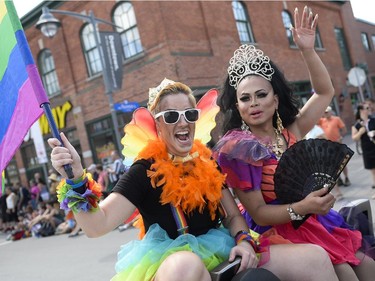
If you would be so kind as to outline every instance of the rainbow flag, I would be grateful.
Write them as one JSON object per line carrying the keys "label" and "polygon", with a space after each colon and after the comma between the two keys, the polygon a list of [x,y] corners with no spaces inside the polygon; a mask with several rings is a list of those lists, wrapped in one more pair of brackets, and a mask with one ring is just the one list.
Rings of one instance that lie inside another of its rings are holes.
{"label": "rainbow flag", "polygon": [[7,165],[14,155],[32,124],[42,115],[43,109],[39,106],[43,103],[48,102],[38,71],[28,45],[23,29],[12,1],[10,0],[0,0],[0,113],[0,172],[4,170]]}
{"label": "rainbow flag", "polygon": [[1,189],[1,194],[0,195],[4,193],[5,191],[5,173],[6,172],[2,171],[2,177],[1,175],[2,180]]}

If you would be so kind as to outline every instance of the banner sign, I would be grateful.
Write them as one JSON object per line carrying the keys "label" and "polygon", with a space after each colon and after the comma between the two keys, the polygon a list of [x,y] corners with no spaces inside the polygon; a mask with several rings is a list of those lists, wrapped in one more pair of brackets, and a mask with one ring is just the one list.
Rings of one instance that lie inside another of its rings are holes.
{"label": "banner sign", "polygon": [[127,112],[131,112],[138,108],[139,107],[139,103],[135,102],[130,102],[126,100],[122,101],[124,102],[119,103],[115,103],[114,105],[114,109],[117,111]]}
{"label": "banner sign", "polygon": [[32,139],[33,139],[34,144],[38,160],[39,164],[46,163],[48,163],[48,158],[46,152],[45,144],[43,138],[40,126],[38,121],[32,125],[32,126],[30,130]]}
{"label": "banner sign", "polygon": [[121,41],[120,34],[116,32],[112,32],[100,31],[100,38],[107,72],[108,82],[109,89],[111,92],[120,90],[122,86],[123,71],[122,64],[122,46]]}

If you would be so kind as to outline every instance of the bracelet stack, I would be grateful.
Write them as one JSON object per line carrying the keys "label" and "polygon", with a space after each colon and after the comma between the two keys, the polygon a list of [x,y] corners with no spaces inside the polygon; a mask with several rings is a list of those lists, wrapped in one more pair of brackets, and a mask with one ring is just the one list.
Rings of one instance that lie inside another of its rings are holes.
{"label": "bracelet stack", "polygon": [[98,203],[102,194],[100,185],[92,179],[91,174],[84,171],[83,175],[78,179],[74,181],[67,179],[68,180],[63,179],[57,188],[57,197],[60,204],[60,208],[64,210],[72,210],[74,214],[81,212],[96,212],[99,208]]}
{"label": "bracelet stack", "polygon": [[241,231],[238,231],[234,238],[235,238],[236,243],[237,245],[243,241],[247,241],[252,246],[254,250],[257,250],[257,246],[256,243],[252,237],[249,233],[243,230],[239,230]]}
{"label": "bracelet stack", "polygon": [[303,220],[305,216],[303,215],[299,215],[301,214],[296,213],[292,207],[292,204],[289,204],[288,208],[287,206],[287,211],[289,215],[291,220],[294,221],[296,221]]}
{"label": "bracelet stack", "polygon": [[247,241],[252,247],[254,250],[259,261],[258,267],[264,264],[269,260],[270,256],[269,245],[270,247],[270,242],[268,238],[264,237],[256,232],[249,229],[248,231],[240,230],[234,237],[237,245],[243,241]]}

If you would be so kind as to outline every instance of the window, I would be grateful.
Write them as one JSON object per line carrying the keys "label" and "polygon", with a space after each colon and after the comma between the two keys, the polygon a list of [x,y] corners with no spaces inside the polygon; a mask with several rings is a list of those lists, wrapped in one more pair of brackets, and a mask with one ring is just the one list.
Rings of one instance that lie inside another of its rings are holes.
{"label": "window", "polygon": [[118,5],[115,9],[113,15],[113,21],[115,25],[121,27],[120,29],[116,27],[116,31],[120,33],[123,49],[124,58],[127,59],[138,54],[142,52],[143,50],[141,43],[139,32],[137,26],[136,18],[132,4],[128,2],[123,2]]}
{"label": "window", "polygon": [[91,149],[93,152],[94,163],[100,163],[104,165],[108,164],[109,162],[111,151],[116,149],[115,141],[115,137],[112,124],[110,117],[106,117],[99,120],[90,123],[86,125],[87,132],[90,136],[90,141]]}
{"label": "window", "polygon": [[323,47],[323,45],[320,34],[318,27],[316,27],[315,45],[314,47],[320,49],[324,48]]}
{"label": "window", "polygon": [[371,36],[372,42],[372,46],[374,50],[375,48],[375,35],[373,35]]}
{"label": "window", "polygon": [[101,72],[103,68],[101,63],[99,50],[97,44],[96,45],[92,24],[86,24],[81,31],[81,40],[85,57],[88,73],[90,77],[95,75]]}
{"label": "window", "polygon": [[289,12],[285,10],[283,10],[282,13],[282,17],[283,23],[286,33],[287,39],[288,37],[289,46],[296,47],[296,45],[293,40],[292,33],[292,32],[290,29],[290,28],[292,25],[292,18]]}
{"label": "window", "polygon": [[345,70],[349,70],[350,69],[352,65],[351,64],[349,53],[345,39],[343,31],[343,29],[339,28],[335,28],[335,33],[339,48],[343,63]]}
{"label": "window", "polygon": [[243,3],[242,3],[238,1],[232,1],[232,7],[237,28],[241,44],[251,43],[255,42],[250,23],[249,17],[246,9]]}
{"label": "window", "polygon": [[363,46],[365,49],[365,50],[369,52],[371,49],[370,44],[367,33],[362,32],[361,34],[361,38]]}
{"label": "window", "polygon": [[304,105],[312,95],[313,89],[312,91],[312,86],[310,82],[311,81],[305,80],[307,81],[299,81],[291,82],[290,85],[293,90],[293,93],[296,97],[298,100],[300,106]]}
{"label": "window", "polygon": [[60,89],[58,80],[55,68],[55,65],[53,57],[50,50],[48,49],[44,49],[39,55],[38,61],[40,72],[41,72],[42,80],[48,96],[52,96],[56,95],[60,93]]}

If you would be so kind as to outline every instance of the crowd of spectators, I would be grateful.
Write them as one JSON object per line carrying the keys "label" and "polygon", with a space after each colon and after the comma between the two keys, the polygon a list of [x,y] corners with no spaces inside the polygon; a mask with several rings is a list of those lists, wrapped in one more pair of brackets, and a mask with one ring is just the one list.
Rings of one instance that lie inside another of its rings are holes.
{"label": "crowd of spectators", "polygon": [[70,233],[70,238],[78,235],[80,231],[79,225],[77,225],[73,216],[70,212],[66,213],[60,209],[57,199],[56,188],[60,180],[55,172],[50,171],[47,182],[43,180],[40,174],[36,173],[33,178],[29,182],[29,186],[24,186],[18,182],[11,186],[6,186],[5,191],[0,198],[0,232],[6,233],[6,240],[17,240],[29,237],[42,237],[60,234]]}

